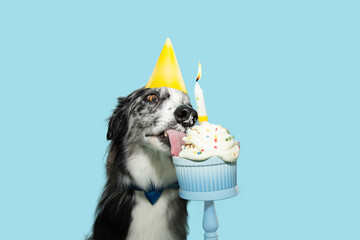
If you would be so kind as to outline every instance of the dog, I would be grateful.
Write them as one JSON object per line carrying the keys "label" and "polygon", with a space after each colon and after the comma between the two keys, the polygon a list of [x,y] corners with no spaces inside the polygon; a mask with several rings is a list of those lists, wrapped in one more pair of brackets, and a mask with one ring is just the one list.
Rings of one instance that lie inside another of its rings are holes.
{"label": "dog", "polygon": [[[118,98],[118,104],[109,120],[108,125],[107,139],[111,141],[108,150],[106,165],[107,180],[96,210],[95,219],[89,240],[185,240],[188,234],[187,215],[187,201],[179,198],[175,169],[171,158],[169,137],[165,131],[171,129],[183,133],[197,122],[197,112],[192,108],[188,95],[180,90],[166,87],[158,88],[141,88],[132,92],[128,97]],[[157,190],[158,198],[155,203],[151,203],[147,195],[149,189]]]}

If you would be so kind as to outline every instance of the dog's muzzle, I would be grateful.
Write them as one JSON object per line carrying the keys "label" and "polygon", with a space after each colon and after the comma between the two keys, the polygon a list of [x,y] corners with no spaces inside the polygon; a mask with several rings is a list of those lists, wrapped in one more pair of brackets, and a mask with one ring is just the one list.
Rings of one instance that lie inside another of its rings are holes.
{"label": "dog's muzzle", "polygon": [[186,105],[181,105],[176,109],[174,113],[176,121],[185,127],[190,127],[194,125],[198,118],[197,112],[192,108]]}

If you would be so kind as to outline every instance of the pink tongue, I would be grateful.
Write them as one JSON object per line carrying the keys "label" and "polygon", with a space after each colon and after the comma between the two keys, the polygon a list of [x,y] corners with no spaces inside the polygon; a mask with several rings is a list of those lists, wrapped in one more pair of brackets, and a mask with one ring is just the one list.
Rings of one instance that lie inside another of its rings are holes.
{"label": "pink tongue", "polygon": [[166,130],[165,133],[168,134],[169,140],[170,140],[171,150],[171,155],[176,156],[178,156],[182,149],[181,150],[182,145],[185,145],[183,138],[187,135],[184,133],[179,131],[173,130],[169,129],[171,130]]}

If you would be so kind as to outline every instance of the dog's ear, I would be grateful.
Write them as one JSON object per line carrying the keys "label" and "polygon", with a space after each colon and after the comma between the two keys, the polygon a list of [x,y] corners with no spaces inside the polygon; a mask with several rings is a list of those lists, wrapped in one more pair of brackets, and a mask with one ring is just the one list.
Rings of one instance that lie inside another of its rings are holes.
{"label": "dog's ear", "polygon": [[127,107],[126,106],[126,98],[118,98],[118,105],[109,119],[107,137],[108,140],[116,139],[115,138],[120,135],[124,135],[127,131],[128,126],[129,112]]}

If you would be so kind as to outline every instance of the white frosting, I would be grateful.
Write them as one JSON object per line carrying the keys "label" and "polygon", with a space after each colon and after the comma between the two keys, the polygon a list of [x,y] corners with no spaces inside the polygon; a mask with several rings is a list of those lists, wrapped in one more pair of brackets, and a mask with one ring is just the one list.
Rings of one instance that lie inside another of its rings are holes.
{"label": "white frosting", "polygon": [[201,125],[197,125],[193,127],[186,132],[187,136],[183,139],[186,145],[182,147],[182,151],[180,152],[179,157],[194,160],[204,160],[209,158],[213,156],[218,156],[227,162],[234,162],[238,158],[240,151],[240,146],[239,142],[234,139],[227,130],[219,125],[212,124],[204,121]]}

